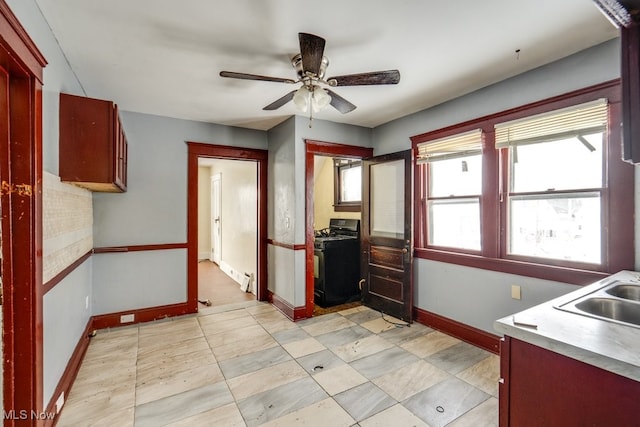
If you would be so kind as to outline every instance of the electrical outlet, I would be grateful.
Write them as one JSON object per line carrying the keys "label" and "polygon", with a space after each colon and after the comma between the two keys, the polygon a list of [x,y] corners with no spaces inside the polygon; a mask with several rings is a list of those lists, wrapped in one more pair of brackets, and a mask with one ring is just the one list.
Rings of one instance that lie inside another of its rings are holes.
{"label": "electrical outlet", "polygon": [[120,323],[129,323],[134,322],[135,318],[134,314],[129,314],[125,315],[121,315],[120,318]]}
{"label": "electrical outlet", "polygon": [[512,299],[521,300],[521,287],[517,285],[512,285],[511,290],[511,295]]}

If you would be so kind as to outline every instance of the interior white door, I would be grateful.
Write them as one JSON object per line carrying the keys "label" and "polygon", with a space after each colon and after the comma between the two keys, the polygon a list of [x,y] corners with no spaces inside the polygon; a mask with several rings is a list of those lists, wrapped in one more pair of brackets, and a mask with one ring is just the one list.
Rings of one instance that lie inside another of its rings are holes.
{"label": "interior white door", "polygon": [[219,265],[221,261],[221,174],[214,174],[211,179],[211,251],[210,260],[218,264]]}

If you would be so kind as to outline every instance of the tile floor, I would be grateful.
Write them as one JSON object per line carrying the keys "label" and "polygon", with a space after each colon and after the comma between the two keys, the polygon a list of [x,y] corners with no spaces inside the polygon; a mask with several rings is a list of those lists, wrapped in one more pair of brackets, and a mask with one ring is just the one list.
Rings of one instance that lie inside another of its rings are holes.
{"label": "tile floor", "polygon": [[391,426],[497,426],[497,386],[499,364],[497,356],[419,324],[399,328],[381,317],[380,313],[364,307],[358,307],[293,323],[269,304],[252,301],[204,309],[196,315],[101,331],[92,339],[74,385],[62,410],[58,426],[209,426]]}

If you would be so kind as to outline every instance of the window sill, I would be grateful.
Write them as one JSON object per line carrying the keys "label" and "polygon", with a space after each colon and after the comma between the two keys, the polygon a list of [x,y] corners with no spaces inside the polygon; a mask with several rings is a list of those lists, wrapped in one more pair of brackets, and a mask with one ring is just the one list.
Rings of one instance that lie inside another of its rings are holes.
{"label": "window sill", "polygon": [[336,212],[360,212],[361,210],[361,204],[359,203],[357,204],[337,204],[333,205]]}
{"label": "window sill", "polygon": [[413,255],[418,258],[454,264],[494,271],[554,281],[577,285],[586,285],[602,279],[610,275],[609,273],[598,272],[579,269],[546,265],[513,260],[481,257],[483,256],[450,252],[439,250],[416,248]]}

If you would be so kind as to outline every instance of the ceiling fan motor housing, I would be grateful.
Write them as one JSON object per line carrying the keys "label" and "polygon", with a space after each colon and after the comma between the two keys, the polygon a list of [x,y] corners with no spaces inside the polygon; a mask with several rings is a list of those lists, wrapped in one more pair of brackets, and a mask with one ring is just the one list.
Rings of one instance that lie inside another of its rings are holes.
{"label": "ceiling fan motor housing", "polygon": [[300,80],[305,80],[305,78],[317,79],[322,80],[324,77],[326,69],[329,64],[329,59],[323,55],[318,74],[316,77],[313,73],[307,72],[306,75],[303,69],[302,56],[299,52],[291,60],[292,65],[294,69],[295,69]]}

